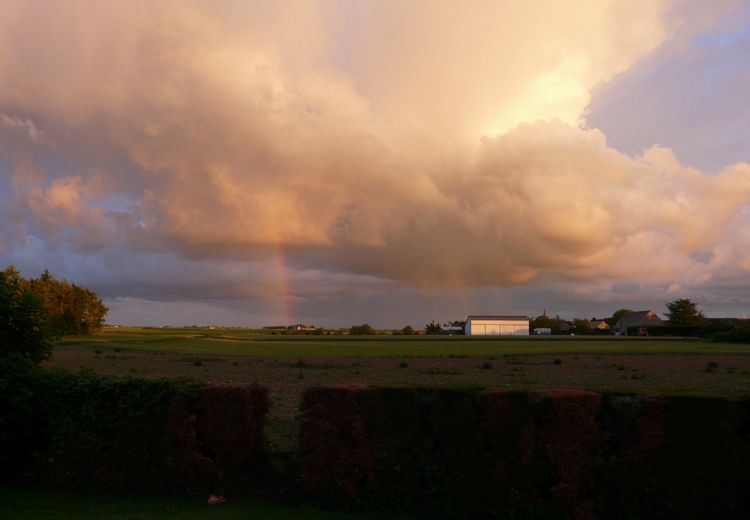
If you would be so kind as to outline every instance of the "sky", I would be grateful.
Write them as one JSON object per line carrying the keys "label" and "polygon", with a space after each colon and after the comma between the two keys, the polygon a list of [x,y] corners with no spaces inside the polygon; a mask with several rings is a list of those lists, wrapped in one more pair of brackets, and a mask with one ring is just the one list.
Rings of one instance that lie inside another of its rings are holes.
{"label": "sky", "polygon": [[384,328],[466,318],[468,314],[558,314],[565,318],[607,317],[620,307],[664,313],[666,301],[692,298],[709,317],[750,315],[750,2],[735,0],[573,0],[569,1],[337,0],[242,1],[232,0],[0,0],[0,267],[13,264],[30,278],[43,271],[95,290],[110,308],[108,323],[128,325],[208,325],[255,326],[303,323],[336,328],[364,322]]}

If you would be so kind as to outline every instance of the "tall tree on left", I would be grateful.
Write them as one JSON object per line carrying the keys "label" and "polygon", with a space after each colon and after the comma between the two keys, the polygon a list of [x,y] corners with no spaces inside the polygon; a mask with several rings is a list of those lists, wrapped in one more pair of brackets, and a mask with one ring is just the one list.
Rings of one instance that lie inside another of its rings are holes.
{"label": "tall tree on left", "polygon": [[0,273],[0,365],[13,366],[21,364],[36,365],[50,356],[53,343],[57,338],[50,325],[43,298],[33,293],[30,282],[24,279],[14,267],[10,266]]}

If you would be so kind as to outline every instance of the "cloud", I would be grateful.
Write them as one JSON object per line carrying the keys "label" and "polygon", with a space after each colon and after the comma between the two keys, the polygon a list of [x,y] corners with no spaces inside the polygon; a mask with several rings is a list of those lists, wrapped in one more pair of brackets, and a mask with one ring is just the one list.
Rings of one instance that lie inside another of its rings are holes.
{"label": "cloud", "polygon": [[40,131],[32,121],[28,119],[23,119],[19,117],[12,117],[0,112],[0,126],[3,126],[7,128],[21,131],[27,135],[30,140],[36,143],[44,142],[44,133]]}
{"label": "cloud", "polygon": [[[153,286],[175,295],[181,283],[196,295],[256,298],[271,298],[277,287],[230,284],[234,276],[208,269],[205,285],[189,284],[197,265],[237,262],[261,278],[279,253],[303,286],[323,287],[303,277],[314,271],[316,279],[352,276],[336,288],[371,278],[422,287],[554,285],[569,281],[608,285],[632,281],[680,287],[749,271],[747,217],[741,211],[750,196],[750,164],[738,163],[712,175],[682,165],[671,149],[655,146],[636,156],[610,148],[602,131],[585,127],[592,89],[623,73],[670,38],[674,28],[666,19],[670,3],[580,1],[575,7],[557,2],[513,3],[405,2],[323,2],[263,3],[142,1],[97,3],[68,1],[0,2],[0,123],[8,131],[25,132],[29,142],[0,150],[12,167],[5,198],[13,200],[16,244],[30,233],[41,233],[48,247],[72,248],[81,253],[104,250],[169,260],[174,269],[162,269]],[[49,138],[56,146],[41,153],[32,141]]]}

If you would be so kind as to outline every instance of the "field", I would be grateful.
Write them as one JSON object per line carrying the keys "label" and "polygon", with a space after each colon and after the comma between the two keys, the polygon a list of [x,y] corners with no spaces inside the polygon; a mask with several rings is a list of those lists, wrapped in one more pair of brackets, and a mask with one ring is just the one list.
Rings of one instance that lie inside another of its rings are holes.
{"label": "field", "polygon": [[48,366],[72,369],[92,369],[98,373],[150,377],[183,376],[219,383],[259,383],[269,387],[273,404],[267,429],[271,449],[279,451],[294,449],[296,420],[300,398],[304,389],[312,385],[341,383],[427,385],[435,384],[476,385],[490,388],[622,390],[643,393],[676,393],[706,395],[750,395],[750,345],[723,344],[681,339],[566,336],[562,337],[471,338],[459,336],[273,336],[252,331],[193,329],[105,329],[104,335],[93,337],[68,337],[56,348]]}

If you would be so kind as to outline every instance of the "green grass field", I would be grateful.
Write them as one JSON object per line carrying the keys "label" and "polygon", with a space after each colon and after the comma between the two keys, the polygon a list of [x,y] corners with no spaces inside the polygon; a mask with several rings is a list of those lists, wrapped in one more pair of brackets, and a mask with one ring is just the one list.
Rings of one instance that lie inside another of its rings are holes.
{"label": "green grass field", "polygon": [[329,357],[436,357],[456,355],[485,356],[508,354],[700,354],[750,354],[750,345],[717,343],[669,338],[643,338],[602,336],[510,337],[414,336],[319,336],[311,335],[287,336],[264,334],[249,330],[223,329],[210,330],[206,329],[108,328],[99,336],[65,337],[59,349],[73,349],[77,347],[121,348],[134,351],[197,354],[314,358]]}

